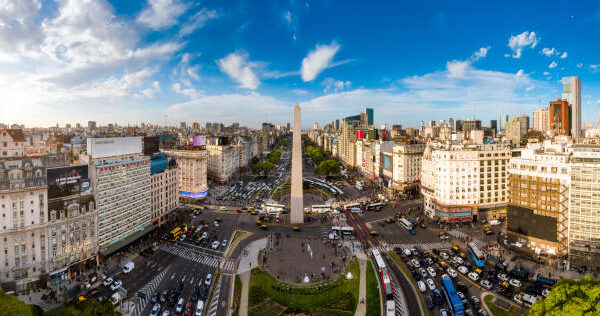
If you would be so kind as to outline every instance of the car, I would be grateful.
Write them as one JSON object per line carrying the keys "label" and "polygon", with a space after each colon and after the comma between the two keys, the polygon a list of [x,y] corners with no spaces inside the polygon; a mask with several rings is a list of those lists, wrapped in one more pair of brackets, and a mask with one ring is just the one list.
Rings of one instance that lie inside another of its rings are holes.
{"label": "car", "polygon": [[421,292],[425,292],[427,289],[425,284],[426,283],[422,281],[418,281],[417,284],[419,288],[419,289]]}
{"label": "car", "polygon": [[442,305],[443,303],[442,297],[441,293],[437,290],[433,290],[432,292],[434,295],[436,305]]}
{"label": "car", "polygon": [[103,282],[103,285],[106,286],[107,286],[113,283],[113,279],[110,277],[106,278]]}
{"label": "car", "polygon": [[179,299],[176,306],[176,313],[182,313],[184,306],[184,300],[183,298],[179,298]]}
{"label": "car", "polygon": [[461,257],[457,256],[456,255],[453,259],[453,261],[457,263],[458,264],[463,264],[464,262],[464,261]]}
{"label": "car", "polygon": [[447,270],[448,276],[449,274],[452,278],[456,278],[457,276],[457,272],[452,268],[448,268]]}
{"label": "car", "polygon": [[429,267],[428,266],[427,271],[431,277],[435,277],[436,276],[436,272],[435,269],[431,268],[433,267]]}
{"label": "car", "polygon": [[476,309],[480,308],[480,301],[478,297],[474,296],[472,296],[471,299],[473,305]]}
{"label": "car", "polygon": [[457,268],[459,272],[463,274],[467,274],[468,273],[468,269],[464,266],[460,265],[462,266],[460,266]]}
{"label": "car", "polygon": [[448,316],[448,314],[447,310],[442,308],[441,310],[440,308],[440,315],[443,316]]}
{"label": "car", "polygon": [[427,279],[426,281],[428,286],[430,290],[435,290],[436,288],[434,281],[431,279]]}
{"label": "car", "polygon": [[444,273],[444,274],[441,275],[442,279],[445,279],[443,278],[447,279],[451,279],[449,275]]}
{"label": "car", "polygon": [[468,303],[467,302],[466,296],[461,292],[457,292],[458,297],[460,298],[463,303],[464,304]]}
{"label": "car", "polygon": [[118,289],[122,285],[122,281],[120,280],[115,280],[111,285],[111,287],[110,285],[112,291],[114,291]]}
{"label": "car", "polygon": [[172,313],[168,310],[164,310],[162,314],[160,315],[163,316],[170,316],[171,314]]}
{"label": "car", "polygon": [[160,304],[156,303],[152,308],[149,315],[152,316],[158,316],[160,309]]}
{"label": "car", "polygon": [[515,287],[517,287],[517,288],[521,286],[521,282],[519,280],[515,279],[511,279],[509,282],[509,284]]}
{"label": "car", "polygon": [[523,295],[519,293],[520,294],[516,294],[513,298],[514,301],[520,304],[524,303],[523,302],[521,296]]}
{"label": "car", "polygon": [[423,268],[419,268],[418,273],[419,271],[419,275],[423,278],[426,278],[427,277],[427,273],[425,269]]}
{"label": "car", "polygon": [[468,277],[474,281],[477,281],[479,279],[479,275],[478,274],[474,272],[470,272],[469,274],[468,272]]}
{"label": "car", "polygon": [[419,268],[420,267],[420,263],[415,259],[413,259],[410,261],[411,263],[415,268]]}
{"label": "car", "polygon": [[221,206],[220,209],[221,210],[223,211],[227,209],[226,208],[225,206]]}
{"label": "car", "polygon": [[204,303],[202,300],[199,300],[197,303],[195,312],[195,316],[202,316],[202,314]]}
{"label": "car", "polygon": [[439,256],[440,254],[440,258],[441,257],[445,260],[447,260],[451,257],[445,252],[440,252]]}
{"label": "car", "polygon": [[450,238],[446,235],[441,235],[439,236],[440,240],[447,240]]}
{"label": "car", "polygon": [[164,290],[160,296],[160,303],[164,304],[165,303],[166,303],[168,295],[168,293],[165,289],[165,292]]}
{"label": "car", "polygon": [[546,290],[545,288],[542,292],[542,295],[545,297],[547,297],[550,291],[547,287]]}
{"label": "car", "polygon": [[204,239],[206,239],[208,236],[208,232],[204,231],[206,232],[203,232],[201,237]]}
{"label": "car", "polygon": [[431,296],[426,296],[425,299],[425,301],[427,305],[428,309],[433,309],[434,307],[433,298],[432,300]]}
{"label": "car", "polygon": [[488,290],[490,290],[492,287],[492,282],[488,280],[482,280],[480,283],[482,286]]}
{"label": "car", "polygon": [[198,298],[200,290],[199,286],[195,286],[193,290],[191,295],[191,299],[192,301],[196,301]]}
{"label": "car", "polygon": [[488,313],[483,309],[479,309],[478,312],[479,315],[482,316],[488,316]]}
{"label": "car", "polygon": [[214,241],[211,246],[213,250],[214,249],[217,249],[219,246],[220,245],[218,241]]}
{"label": "car", "polygon": [[222,247],[226,247],[228,243],[228,239],[227,241],[226,239],[222,241],[221,244]]}
{"label": "car", "polygon": [[152,295],[150,302],[151,301],[152,304],[154,304],[158,302],[159,298],[159,294],[160,293],[156,292]]}
{"label": "car", "polygon": [[212,279],[212,274],[210,273],[208,274],[207,275],[205,281],[205,283],[204,283],[206,287],[209,287],[211,285]]}
{"label": "car", "polygon": [[509,281],[509,279],[507,275],[503,273],[499,273],[501,274],[498,274],[497,278],[501,281]]}
{"label": "car", "polygon": [[192,303],[190,302],[189,301],[185,308],[184,315],[189,316],[192,314]]}
{"label": "car", "polygon": [[124,265],[122,272],[126,274],[130,272],[134,269],[134,264],[131,260]]}
{"label": "car", "polygon": [[216,228],[217,227],[219,226],[219,222],[215,221],[214,220],[213,224]]}

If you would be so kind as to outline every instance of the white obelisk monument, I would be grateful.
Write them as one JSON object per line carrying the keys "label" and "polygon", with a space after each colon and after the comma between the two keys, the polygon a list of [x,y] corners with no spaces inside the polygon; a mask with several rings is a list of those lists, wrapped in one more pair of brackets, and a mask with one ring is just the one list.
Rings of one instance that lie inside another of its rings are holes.
{"label": "white obelisk monument", "polygon": [[291,223],[294,224],[303,223],[303,193],[302,170],[302,156],[301,133],[301,109],[299,103],[294,104],[294,120],[293,133],[292,156],[291,185]]}

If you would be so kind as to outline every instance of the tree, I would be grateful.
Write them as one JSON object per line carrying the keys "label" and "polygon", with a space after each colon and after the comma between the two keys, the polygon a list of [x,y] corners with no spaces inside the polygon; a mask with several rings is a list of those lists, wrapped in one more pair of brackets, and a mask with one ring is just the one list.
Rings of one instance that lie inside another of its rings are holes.
{"label": "tree", "polygon": [[103,302],[99,302],[95,299],[88,299],[80,303],[77,299],[73,299],[57,310],[48,314],[51,316],[62,316],[64,315],[69,316],[92,315],[102,315],[115,316],[120,315],[114,309],[114,305],[108,300],[104,300]]}
{"label": "tree", "polygon": [[315,169],[315,173],[316,173],[323,176],[328,177],[332,175],[339,174],[340,170],[340,166],[338,162],[334,160],[326,160],[321,162],[317,168]]}
{"label": "tree", "polygon": [[254,164],[251,168],[253,173],[256,174],[263,174],[266,176],[273,171],[276,167],[274,164],[268,161],[265,161]]}
{"label": "tree", "polygon": [[268,158],[269,162],[275,164],[279,162],[282,154],[280,151],[274,150],[269,153]]}
{"label": "tree", "polygon": [[560,280],[552,289],[545,299],[536,301],[529,310],[528,315],[533,315],[537,316],[546,315],[597,315],[600,311],[600,281],[591,277],[585,277],[581,280],[565,279]]}
{"label": "tree", "polygon": [[32,306],[31,306],[11,295],[9,295],[4,292],[0,290],[0,315],[14,315],[33,316],[34,314]]}

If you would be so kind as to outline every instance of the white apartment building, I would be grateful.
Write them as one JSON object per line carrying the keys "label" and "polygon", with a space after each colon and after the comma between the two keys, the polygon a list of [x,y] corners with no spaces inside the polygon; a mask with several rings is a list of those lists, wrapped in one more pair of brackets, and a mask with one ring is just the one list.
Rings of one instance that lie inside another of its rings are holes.
{"label": "white apartment building", "polygon": [[191,150],[164,150],[163,153],[168,156],[175,158],[178,168],[178,177],[179,195],[181,198],[196,199],[204,199],[208,193],[207,174],[207,166],[208,154],[206,150],[201,148],[194,148]]}
{"label": "white apartment building", "polygon": [[88,153],[90,157],[90,178],[95,199],[97,204],[98,222],[98,237],[99,251],[103,256],[107,256],[136,240],[152,230],[151,217],[150,158],[142,155],[142,137],[118,137],[114,138],[87,138]]}
{"label": "white apartment building", "polygon": [[[0,160],[0,250],[2,254],[0,258],[0,283],[16,282],[16,289],[25,289],[27,284],[38,279],[40,275],[49,272],[49,267],[47,225],[48,207],[47,202],[46,169],[43,165],[41,159],[33,159],[26,158],[15,160]],[[15,148],[15,144],[7,144],[7,148]],[[13,140],[7,138],[7,142]]]}
{"label": "white apartment building", "polygon": [[424,197],[424,208],[427,216],[449,222],[471,221],[483,217],[493,217],[502,216],[505,212],[508,199],[507,190],[508,175],[506,169],[511,153],[509,148],[498,144],[486,145],[444,145],[431,143],[425,148],[422,160],[421,193]]}
{"label": "white apartment building", "polygon": [[207,145],[206,149],[208,153],[208,177],[219,183],[225,183],[232,177],[239,167],[239,157],[238,148],[230,145]]}
{"label": "white apartment building", "polygon": [[167,158],[163,155],[159,155],[159,156],[151,158],[151,173],[150,178],[151,200],[151,212],[152,224],[160,226],[164,224],[168,220],[170,215],[178,206],[178,179],[179,173],[175,159],[167,162]]}
{"label": "white apartment building", "polygon": [[426,144],[394,144],[392,151],[392,176],[393,174],[391,186],[395,190],[405,192],[418,188],[421,178],[422,159]]}

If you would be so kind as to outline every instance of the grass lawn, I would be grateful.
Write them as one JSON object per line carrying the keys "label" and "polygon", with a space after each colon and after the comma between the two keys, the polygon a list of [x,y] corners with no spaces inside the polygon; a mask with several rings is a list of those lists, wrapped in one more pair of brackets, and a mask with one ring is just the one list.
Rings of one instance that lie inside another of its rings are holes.
{"label": "grass lawn", "polygon": [[371,261],[368,261],[367,269],[366,282],[366,308],[367,306],[366,315],[368,316],[375,315],[373,316],[379,315],[381,310],[380,307],[380,295],[379,293],[377,276],[372,264]]}
{"label": "grass lawn", "polygon": [[[349,264],[344,273],[335,280],[318,286],[295,286],[280,282],[264,271],[256,269],[252,270],[249,293],[249,315],[276,315],[281,313],[285,310],[292,312],[304,311],[316,315],[354,315],[358,301],[359,281],[359,266],[355,259]],[[347,280],[345,276],[349,272],[353,273],[354,279]]]}
{"label": "grass lawn", "polygon": [[233,307],[233,311],[232,316],[237,316],[239,313],[239,308],[241,299],[242,283],[240,278],[237,274],[234,280],[234,286]]}
{"label": "grass lawn", "polygon": [[515,307],[511,305],[510,311],[506,311],[506,310],[500,308],[492,303],[493,297],[492,295],[488,295],[484,297],[484,300],[490,311],[493,316],[511,316],[516,314],[516,309]]}
{"label": "grass lawn", "polygon": [[396,253],[392,251],[393,252],[389,252],[390,257],[391,257],[396,264],[402,271],[410,281],[417,294],[418,297],[423,311],[427,311],[429,309],[427,309],[425,304],[424,299],[420,292],[419,292],[417,284],[408,268],[405,266]]}

